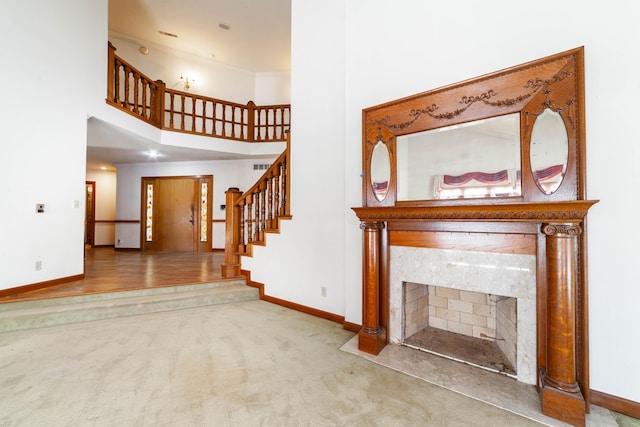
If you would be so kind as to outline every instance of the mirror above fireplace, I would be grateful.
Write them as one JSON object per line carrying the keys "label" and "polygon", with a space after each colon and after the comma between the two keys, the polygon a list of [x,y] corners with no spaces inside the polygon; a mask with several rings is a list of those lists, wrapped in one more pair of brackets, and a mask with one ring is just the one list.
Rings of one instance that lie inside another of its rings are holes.
{"label": "mirror above fireplace", "polygon": [[[584,118],[582,111],[580,67],[576,63],[577,49],[453,85],[419,94],[363,110],[364,119],[363,140],[363,164],[365,175],[371,178],[364,182],[364,206],[393,206],[397,205],[426,206],[455,202],[471,204],[540,201],[581,200],[585,196],[584,180],[579,178],[584,168]],[[391,174],[381,197],[380,183],[372,178],[380,175],[379,166],[388,167],[386,162],[378,162],[379,141],[384,141],[385,153],[390,156]]]}

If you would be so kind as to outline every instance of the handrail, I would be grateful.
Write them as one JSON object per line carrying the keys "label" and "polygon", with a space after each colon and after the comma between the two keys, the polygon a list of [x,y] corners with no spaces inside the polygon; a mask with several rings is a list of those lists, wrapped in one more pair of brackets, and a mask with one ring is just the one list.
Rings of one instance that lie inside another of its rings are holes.
{"label": "handrail", "polygon": [[192,134],[249,142],[269,142],[286,140],[286,131],[290,128],[290,104],[258,106],[250,100],[246,105],[176,90],[166,88],[165,83],[160,80],[154,81],[114,53],[116,48],[109,42],[108,57],[108,72],[107,103],[161,129]]}
{"label": "handrail", "polygon": [[290,219],[290,157],[289,153],[290,141],[290,134],[286,131],[287,146],[285,150],[264,173],[250,189],[243,193],[237,188],[230,188],[226,193],[226,207],[225,262],[222,266],[222,278],[236,277],[240,275],[240,256],[252,256],[252,245],[264,245],[266,241],[265,233],[272,232],[278,232],[280,219]]}

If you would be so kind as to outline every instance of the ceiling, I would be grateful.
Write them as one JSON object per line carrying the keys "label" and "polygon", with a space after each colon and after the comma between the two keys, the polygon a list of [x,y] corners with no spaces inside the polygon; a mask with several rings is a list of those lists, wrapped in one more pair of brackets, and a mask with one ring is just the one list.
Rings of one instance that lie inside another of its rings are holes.
{"label": "ceiling", "polygon": [[[290,71],[290,53],[291,7],[290,0],[109,0],[109,31],[142,42],[150,42],[252,72]],[[88,123],[87,169],[112,168],[115,163],[139,163],[167,161],[220,160],[244,158],[248,156],[211,151],[159,145],[133,133],[100,120],[90,119]],[[154,158],[147,155],[150,150],[160,151],[162,156]],[[178,37],[163,35],[160,31],[172,34]]]}
{"label": "ceiling", "polygon": [[[290,0],[109,0],[109,31],[130,37],[142,41],[147,41],[164,46],[208,58],[215,54],[214,60],[231,66],[254,72],[290,71],[290,53],[291,5]],[[178,37],[163,35],[159,31],[175,35]]]}

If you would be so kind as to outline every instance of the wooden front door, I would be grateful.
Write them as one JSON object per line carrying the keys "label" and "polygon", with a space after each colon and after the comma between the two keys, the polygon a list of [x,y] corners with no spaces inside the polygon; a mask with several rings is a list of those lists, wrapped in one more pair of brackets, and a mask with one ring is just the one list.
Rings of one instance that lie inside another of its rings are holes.
{"label": "wooden front door", "polygon": [[212,176],[205,177],[168,177],[142,178],[142,247],[146,250],[171,251],[211,251],[211,217],[210,213],[212,186]]}

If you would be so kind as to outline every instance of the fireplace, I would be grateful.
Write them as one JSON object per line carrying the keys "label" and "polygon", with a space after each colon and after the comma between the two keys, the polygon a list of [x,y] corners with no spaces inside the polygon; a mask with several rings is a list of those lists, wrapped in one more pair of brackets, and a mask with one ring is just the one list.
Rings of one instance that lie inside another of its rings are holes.
{"label": "fireplace", "polygon": [[391,246],[390,254],[389,313],[389,342],[406,345],[480,367],[492,371],[506,374],[528,384],[536,384],[536,257],[532,255],[396,246]]}
{"label": "fireplace", "polygon": [[[578,48],[482,76],[364,109],[362,140],[362,207],[353,208],[363,231],[363,324],[358,336],[358,349],[376,355],[390,342],[402,342],[403,282],[516,298],[516,378],[538,388],[542,413],[576,425],[584,425],[590,399],[589,375],[585,219],[588,210],[596,201],[586,199],[586,179],[583,48]],[[526,267],[513,260],[523,258]],[[520,279],[527,276],[526,286]]]}

